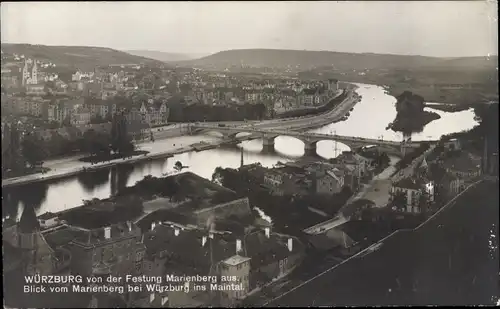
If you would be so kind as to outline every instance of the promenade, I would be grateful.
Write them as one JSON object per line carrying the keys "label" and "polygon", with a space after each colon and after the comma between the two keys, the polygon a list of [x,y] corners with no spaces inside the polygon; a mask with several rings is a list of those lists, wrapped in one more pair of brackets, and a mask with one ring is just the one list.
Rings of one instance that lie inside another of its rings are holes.
{"label": "promenade", "polygon": [[[142,155],[124,159],[117,159],[104,163],[93,164],[79,161],[84,155],[46,161],[44,166],[52,169],[45,174],[39,173],[2,180],[2,188],[56,179],[76,175],[85,171],[89,171],[106,168],[122,164],[132,164],[137,162],[169,157],[186,152],[197,151],[193,145],[205,140],[209,146],[214,147],[227,143],[234,142],[234,140],[212,140],[206,141],[206,136],[184,136],[187,132],[186,128],[189,124],[178,124],[167,126],[163,128],[153,128],[155,136],[158,134],[169,137],[162,140],[151,141],[138,143],[138,150],[145,150],[150,152],[146,155]],[[292,130],[302,130],[314,128],[326,125],[339,120],[354,106],[357,102],[351,93],[343,102],[330,111],[321,115],[298,118],[294,118],[287,120],[270,120],[266,122],[254,123],[256,122],[245,123],[244,125],[252,125],[259,128],[284,128]],[[241,141],[251,139],[253,137],[243,136],[237,139]],[[223,122],[225,125],[234,126],[238,122]],[[188,142],[184,141],[187,139],[191,140]]]}

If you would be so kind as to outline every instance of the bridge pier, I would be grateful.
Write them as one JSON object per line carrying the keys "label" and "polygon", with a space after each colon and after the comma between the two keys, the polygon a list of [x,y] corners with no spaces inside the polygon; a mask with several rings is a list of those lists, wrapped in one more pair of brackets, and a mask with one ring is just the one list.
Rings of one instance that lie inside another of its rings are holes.
{"label": "bridge pier", "polygon": [[275,137],[273,136],[263,136],[263,151],[266,152],[273,152],[274,150],[275,141]]}
{"label": "bridge pier", "polygon": [[307,155],[316,155],[317,143],[318,142],[312,142],[304,141],[305,146],[304,147],[304,154]]}

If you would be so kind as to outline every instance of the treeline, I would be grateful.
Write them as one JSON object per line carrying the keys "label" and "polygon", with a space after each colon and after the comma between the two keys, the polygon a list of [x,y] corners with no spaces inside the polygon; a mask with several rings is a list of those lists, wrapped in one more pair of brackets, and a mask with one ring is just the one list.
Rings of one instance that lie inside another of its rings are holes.
{"label": "treeline", "polygon": [[77,134],[78,129],[71,127],[67,128],[68,132],[73,131],[74,135],[67,138],[56,132],[52,132],[52,136],[49,140],[45,141],[41,139],[32,132],[20,132],[15,124],[5,126],[4,133],[4,139],[2,142],[2,178],[9,177],[14,177],[28,174],[34,172],[42,166],[44,161],[48,158],[79,153],[88,153],[91,157],[102,158],[106,158],[112,152],[119,156],[125,156],[133,152],[135,148],[127,129],[127,123],[124,115],[118,115],[113,118],[111,133],[98,132],[92,129],[88,130],[79,138]]}
{"label": "treeline", "polygon": [[395,120],[389,126],[394,132],[401,132],[406,135],[410,135],[416,132],[421,132],[426,125],[431,122],[440,118],[439,114],[432,112],[424,111],[425,105],[424,98],[409,91],[405,91],[397,97],[396,108],[397,114]]}

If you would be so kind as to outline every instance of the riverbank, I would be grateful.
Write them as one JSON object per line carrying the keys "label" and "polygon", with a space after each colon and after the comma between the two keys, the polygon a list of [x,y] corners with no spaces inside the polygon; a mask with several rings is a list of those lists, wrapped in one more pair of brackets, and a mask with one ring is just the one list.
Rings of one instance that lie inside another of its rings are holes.
{"label": "riverbank", "polygon": [[[105,163],[85,167],[79,166],[77,168],[57,170],[53,168],[54,174],[50,175],[35,174],[2,180],[2,188],[10,187],[18,185],[27,184],[43,181],[52,180],[76,175],[83,172],[90,172],[95,170],[109,168],[117,165],[128,164],[133,164],[138,162],[172,157],[179,154],[196,151],[201,151],[218,147],[221,145],[234,142],[234,140],[222,140],[212,141],[203,145],[195,143],[185,146],[168,145],[165,150],[125,159],[115,160]],[[291,130],[301,130],[317,128],[340,120],[359,100],[359,96],[353,91],[349,91],[346,99],[332,110],[316,117],[310,117],[290,120],[273,123],[264,123],[263,128],[287,128]],[[172,134],[185,134],[186,125],[179,125]],[[237,140],[241,141],[258,138],[259,137],[243,136]],[[72,163],[68,158],[67,164]],[[82,157],[80,156],[74,161],[77,161]]]}

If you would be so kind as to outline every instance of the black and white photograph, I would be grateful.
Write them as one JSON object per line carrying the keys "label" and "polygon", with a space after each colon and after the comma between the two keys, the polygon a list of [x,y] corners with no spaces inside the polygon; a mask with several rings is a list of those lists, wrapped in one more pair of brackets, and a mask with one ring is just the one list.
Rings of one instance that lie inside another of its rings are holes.
{"label": "black and white photograph", "polygon": [[2,210],[3,308],[178,308],[443,306],[500,306],[498,143],[498,3],[492,0],[453,1],[1,1],[1,60]]}

